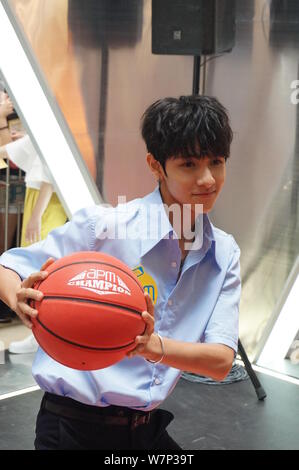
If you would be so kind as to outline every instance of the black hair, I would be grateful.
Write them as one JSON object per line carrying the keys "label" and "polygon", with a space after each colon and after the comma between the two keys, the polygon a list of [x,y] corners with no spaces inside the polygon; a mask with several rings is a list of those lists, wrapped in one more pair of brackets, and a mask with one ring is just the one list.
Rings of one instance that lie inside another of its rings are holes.
{"label": "black hair", "polygon": [[148,152],[152,154],[156,160],[160,162],[165,172],[165,164],[167,159],[173,157],[196,157],[201,158],[205,156],[213,157],[221,156],[227,159],[230,154],[230,146],[232,141],[233,135],[230,125],[227,111],[223,105],[214,97],[198,95],[190,95],[177,98],[166,98],[158,100],[148,107],[142,117],[141,128],[142,136],[146,144]]}

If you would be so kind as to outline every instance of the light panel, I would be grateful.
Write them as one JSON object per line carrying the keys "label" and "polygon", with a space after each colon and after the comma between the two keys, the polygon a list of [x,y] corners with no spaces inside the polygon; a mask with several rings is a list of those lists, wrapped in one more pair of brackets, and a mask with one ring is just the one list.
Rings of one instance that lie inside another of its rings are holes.
{"label": "light panel", "polygon": [[298,258],[286,284],[287,295],[284,291],[282,298],[284,299],[281,306],[280,311],[263,347],[256,362],[258,365],[266,367],[273,367],[277,361],[280,361],[285,358],[296,335],[299,330],[299,312],[298,308],[299,296],[299,258]]}

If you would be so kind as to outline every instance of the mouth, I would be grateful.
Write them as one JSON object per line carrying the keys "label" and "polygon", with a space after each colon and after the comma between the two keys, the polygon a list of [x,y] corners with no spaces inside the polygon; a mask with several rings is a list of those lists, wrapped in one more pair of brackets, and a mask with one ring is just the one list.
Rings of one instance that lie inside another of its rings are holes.
{"label": "mouth", "polygon": [[216,193],[216,190],[213,190],[215,191],[204,193],[192,193],[193,196],[207,197],[211,196]]}

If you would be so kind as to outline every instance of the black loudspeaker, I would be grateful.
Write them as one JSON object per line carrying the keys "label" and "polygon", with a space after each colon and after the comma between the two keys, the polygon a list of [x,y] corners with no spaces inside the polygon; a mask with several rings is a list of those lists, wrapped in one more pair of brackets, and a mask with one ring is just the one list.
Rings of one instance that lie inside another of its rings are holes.
{"label": "black loudspeaker", "polygon": [[271,46],[280,48],[291,47],[298,50],[299,38],[299,4],[298,0],[272,0],[270,6],[270,22],[269,41]]}
{"label": "black loudspeaker", "polygon": [[235,43],[235,0],[152,0],[152,53],[158,54],[193,55],[193,56],[208,55],[231,51]]}
{"label": "black loudspeaker", "polygon": [[272,0],[270,6],[270,21],[272,29],[279,31],[286,31],[288,32],[293,31],[298,32],[299,26],[299,4],[298,0]]}
{"label": "black loudspeaker", "polygon": [[73,35],[74,41],[82,46],[89,47],[97,47],[103,44],[107,44],[111,47],[122,47],[135,46],[136,42],[140,41],[142,35],[143,13],[143,0],[69,0],[68,7],[68,23]]}

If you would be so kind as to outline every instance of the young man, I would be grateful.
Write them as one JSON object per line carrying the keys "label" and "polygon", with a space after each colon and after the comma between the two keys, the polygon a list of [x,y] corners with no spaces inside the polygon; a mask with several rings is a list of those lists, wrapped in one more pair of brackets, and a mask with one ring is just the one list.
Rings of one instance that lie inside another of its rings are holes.
{"label": "young man", "polygon": [[[35,445],[37,449],[179,449],[165,429],[174,416],[158,408],[175,386],[183,370],[222,380],[231,368],[238,341],[238,309],[240,296],[239,249],[232,236],[216,228],[210,222],[207,214],[212,208],[225,182],[226,161],[229,156],[232,133],[226,111],[216,98],[201,96],[160,99],[147,109],[142,119],[142,134],[148,150],[147,164],[160,184],[152,193],[116,208],[98,206],[78,211],[69,223],[51,232],[45,240],[25,249],[14,249],[7,252],[0,258],[0,296],[19,316],[27,326],[31,327],[31,318],[39,314],[28,305],[29,300],[43,295],[31,288],[35,281],[47,276],[46,268],[52,261],[75,251],[100,251],[116,256],[133,269],[152,296],[146,295],[147,311],[142,314],[147,327],[144,335],[136,338],[136,348],[123,360],[105,369],[90,372],[73,370],[56,362],[39,348],[33,366],[33,375],[45,394],[37,420]],[[115,228],[127,237],[110,236]],[[198,208],[202,209],[203,215],[198,214]]]}

